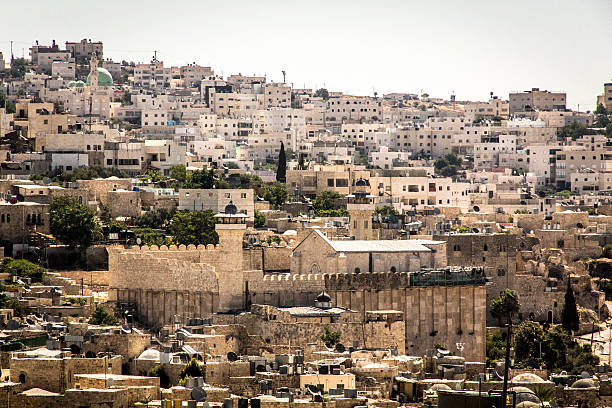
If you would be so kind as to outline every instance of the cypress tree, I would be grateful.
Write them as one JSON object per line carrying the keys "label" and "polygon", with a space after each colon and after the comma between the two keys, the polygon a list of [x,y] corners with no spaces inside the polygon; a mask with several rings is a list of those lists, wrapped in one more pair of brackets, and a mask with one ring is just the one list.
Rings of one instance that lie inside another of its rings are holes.
{"label": "cypress tree", "polygon": [[576,331],[579,329],[579,317],[575,297],[571,286],[571,282],[568,277],[568,281],[567,290],[565,296],[565,302],[564,307],[562,313],[562,324],[563,328],[569,332]]}
{"label": "cypress tree", "polygon": [[284,183],[286,182],[286,167],[287,165],[286,160],[286,156],[283,142],[281,142],[280,152],[279,153],[278,160],[278,164],[276,176],[276,180],[279,182]]}

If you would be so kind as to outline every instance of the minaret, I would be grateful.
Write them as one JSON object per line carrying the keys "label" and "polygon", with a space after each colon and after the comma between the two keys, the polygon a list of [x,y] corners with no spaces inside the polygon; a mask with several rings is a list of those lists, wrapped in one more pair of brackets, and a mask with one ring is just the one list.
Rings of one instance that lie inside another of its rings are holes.
{"label": "minaret", "polygon": [[98,61],[96,53],[94,52],[90,60],[90,71],[89,75],[90,81],[90,86],[95,87],[99,86],[98,85]]}
{"label": "minaret", "polygon": [[349,235],[352,239],[359,240],[369,240],[376,239],[372,225],[372,217],[375,207],[372,199],[376,198],[368,193],[369,182],[360,177],[355,183],[355,188],[352,195],[347,196],[348,201],[347,205],[347,209],[349,213]]}
{"label": "minaret", "polygon": [[242,247],[243,237],[246,230],[246,223],[248,216],[243,213],[239,213],[237,208],[231,200],[222,213],[216,214],[214,217],[216,222],[215,229],[219,237],[219,250],[216,268],[219,281],[219,310],[226,312],[234,310],[242,310],[246,307],[245,302],[246,285],[244,280]]}

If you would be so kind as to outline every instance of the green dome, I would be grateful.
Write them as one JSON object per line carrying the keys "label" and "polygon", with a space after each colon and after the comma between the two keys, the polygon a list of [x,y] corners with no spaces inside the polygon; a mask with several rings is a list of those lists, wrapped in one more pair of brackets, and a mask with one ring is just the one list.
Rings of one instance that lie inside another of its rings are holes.
{"label": "green dome", "polygon": [[[113,80],[111,75],[106,69],[99,67],[97,68],[98,74],[98,86],[113,86]],[[90,75],[88,75],[86,83],[91,86],[91,82]]]}
{"label": "green dome", "polygon": [[80,87],[84,87],[85,85],[85,83],[83,81],[79,80],[77,81],[70,81],[68,84],[68,88]]}

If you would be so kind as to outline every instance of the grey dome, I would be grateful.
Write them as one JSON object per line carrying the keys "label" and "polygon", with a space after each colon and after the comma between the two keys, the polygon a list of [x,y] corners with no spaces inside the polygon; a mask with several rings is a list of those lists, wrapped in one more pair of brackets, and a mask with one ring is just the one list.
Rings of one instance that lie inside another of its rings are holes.
{"label": "grey dome", "polygon": [[576,381],[571,385],[571,388],[577,388],[581,389],[590,388],[596,388],[595,382],[591,379],[580,379]]}
{"label": "grey dome", "polygon": [[368,185],[366,180],[360,177],[357,181],[356,180],[355,186],[362,187],[364,187]]}
{"label": "grey dome", "polygon": [[236,206],[234,205],[232,201],[230,201],[228,205],[225,208],[224,213],[233,215],[237,214],[238,210]]}

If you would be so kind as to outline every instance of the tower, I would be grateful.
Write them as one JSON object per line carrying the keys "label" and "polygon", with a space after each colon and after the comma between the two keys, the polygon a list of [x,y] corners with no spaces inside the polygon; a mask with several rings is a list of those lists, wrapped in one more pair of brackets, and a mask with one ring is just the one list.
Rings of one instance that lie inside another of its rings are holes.
{"label": "tower", "polygon": [[97,87],[98,85],[99,74],[98,73],[98,61],[96,53],[93,53],[91,57],[90,64],[90,72],[89,76],[90,80],[90,83],[92,87]]}
{"label": "tower", "polygon": [[218,275],[219,289],[219,311],[243,310],[246,306],[245,301],[246,285],[248,284],[244,279],[243,271],[242,248],[243,237],[246,230],[246,221],[249,217],[243,213],[239,213],[237,208],[231,200],[222,213],[216,214],[214,217],[216,222],[215,229],[219,237],[219,262],[223,264],[222,272]]}
{"label": "tower", "polygon": [[374,197],[368,193],[369,182],[360,177],[355,183],[355,188],[352,195],[347,196],[348,201],[347,205],[347,209],[349,213],[349,235],[352,239],[359,240],[371,240],[376,238],[372,226],[372,215],[375,208],[373,201]]}

